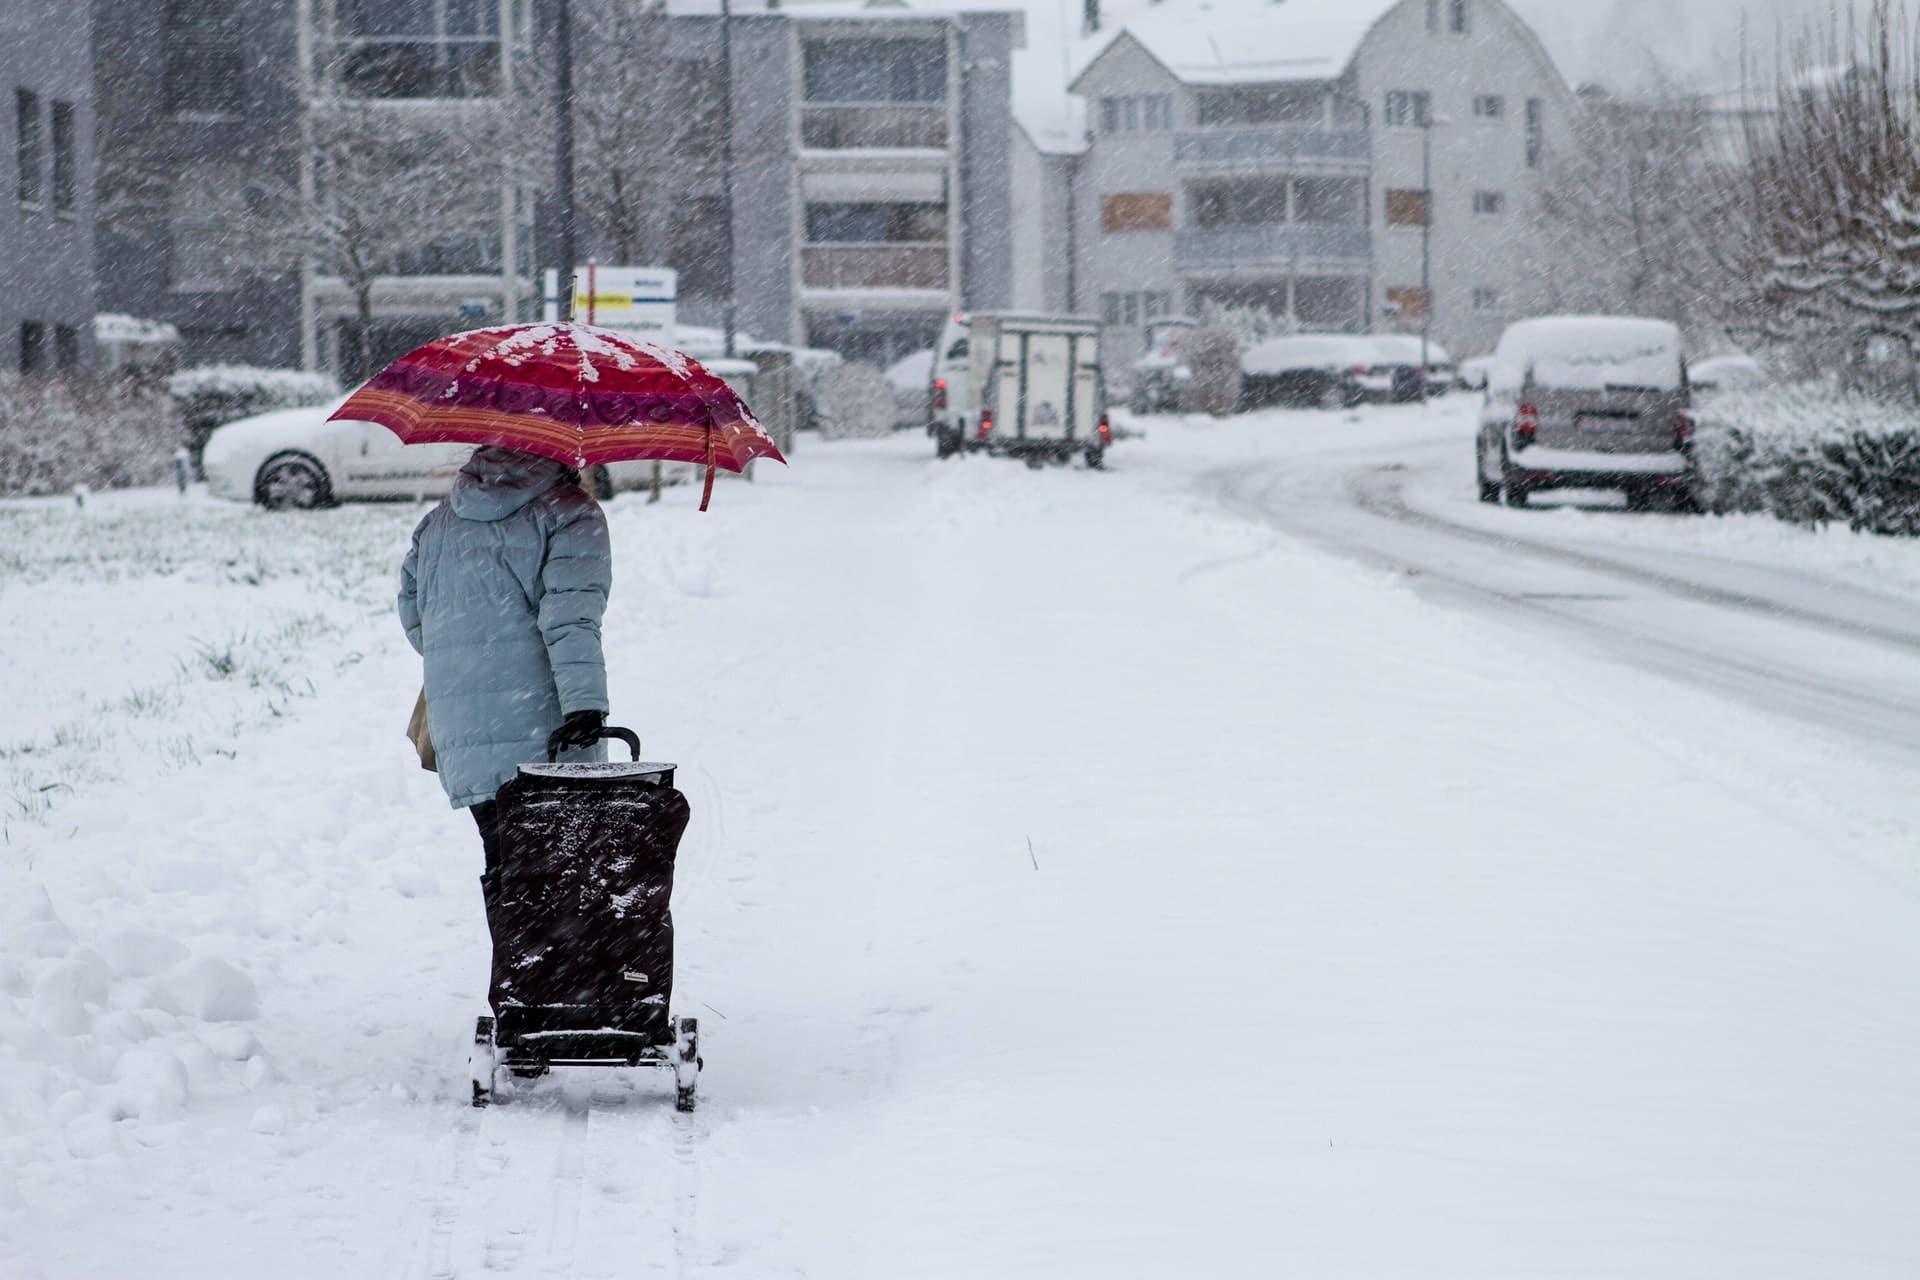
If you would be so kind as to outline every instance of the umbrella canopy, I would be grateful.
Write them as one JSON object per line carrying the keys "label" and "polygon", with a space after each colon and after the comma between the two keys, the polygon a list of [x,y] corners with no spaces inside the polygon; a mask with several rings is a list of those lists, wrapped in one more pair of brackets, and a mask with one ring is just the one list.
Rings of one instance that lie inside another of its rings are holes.
{"label": "umbrella canopy", "polygon": [[707,466],[706,508],[716,467],[740,473],[755,456],[786,461],[733,388],[685,354],[605,329],[574,323],[539,323],[474,330],[438,339],[394,361],[351,395],[330,417],[375,422],[393,431],[405,443],[455,442],[516,448],[580,467],[621,460],[648,459],[690,462]]}

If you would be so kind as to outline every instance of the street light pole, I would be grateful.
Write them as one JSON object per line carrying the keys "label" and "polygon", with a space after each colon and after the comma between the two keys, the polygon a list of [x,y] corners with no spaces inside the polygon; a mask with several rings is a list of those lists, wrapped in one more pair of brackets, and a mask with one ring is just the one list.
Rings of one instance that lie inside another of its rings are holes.
{"label": "street light pole", "polygon": [[565,302],[560,311],[562,319],[571,320],[575,288],[573,277],[577,255],[575,215],[574,128],[574,105],[571,0],[556,0],[555,62],[556,159],[556,214],[560,261],[558,265],[556,290],[565,289]]}
{"label": "street light pole", "polygon": [[724,241],[726,293],[723,308],[724,355],[730,359],[736,356],[736,306],[734,213],[733,106],[733,72],[731,60],[731,0],[720,0],[721,91],[723,96],[722,179],[726,210]]}
{"label": "street light pole", "polygon": [[1431,273],[1431,226],[1434,210],[1432,182],[1432,148],[1431,143],[1433,123],[1430,106],[1422,119],[1422,279],[1421,302],[1421,359],[1419,373],[1420,400],[1424,404],[1428,399],[1428,377],[1432,306]]}

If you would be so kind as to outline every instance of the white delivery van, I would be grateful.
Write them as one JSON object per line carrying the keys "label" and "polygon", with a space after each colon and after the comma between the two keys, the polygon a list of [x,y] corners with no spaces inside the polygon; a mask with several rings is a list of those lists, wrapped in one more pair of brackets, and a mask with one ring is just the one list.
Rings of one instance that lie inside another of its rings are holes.
{"label": "white delivery van", "polygon": [[1110,437],[1099,358],[1101,324],[1092,318],[1005,312],[957,314],[947,322],[935,351],[931,373],[932,425],[940,458],[968,449],[1020,457],[1036,468],[1048,461],[1065,462],[1080,454],[1092,468],[1101,466]]}

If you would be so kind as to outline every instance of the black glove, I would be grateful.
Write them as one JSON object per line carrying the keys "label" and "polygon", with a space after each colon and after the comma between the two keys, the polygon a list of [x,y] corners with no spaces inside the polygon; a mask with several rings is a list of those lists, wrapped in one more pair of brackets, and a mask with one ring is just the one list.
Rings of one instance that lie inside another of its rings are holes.
{"label": "black glove", "polygon": [[560,727],[551,734],[548,743],[548,752],[550,757],[565,751],[593,746],[601,740],[601,732],[606,722],[606,712],[597,710],[583,710],[568,714]]}

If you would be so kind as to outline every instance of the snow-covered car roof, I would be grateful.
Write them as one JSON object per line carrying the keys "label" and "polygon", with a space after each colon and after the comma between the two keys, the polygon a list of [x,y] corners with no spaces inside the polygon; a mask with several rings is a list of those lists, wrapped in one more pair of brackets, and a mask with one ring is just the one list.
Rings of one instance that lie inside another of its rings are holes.
{"label": "snow-covered car roof", "polygon": [[1689,370],[1690,381],[1697,387],[1704,389],[1722,389],[1745,388],[1765,385],[1772,381],[1772,375],[1762,363],[1753,357],[1745,354],[1731,354],[1706,359],[1693,363]]}
{"label": "snow-covered car roof", "polygon": [[[1395,334],[1373,335],[1371,341],[1391,362],[1411,364],[1417,366],[1421,363],[1422,341],[1418,335]],[[1429,366],[1450,365],[1454,362],[1445,347],[1429,340],[1426,344],[1426,362]]]}
{"label": "snow-covered car roof", "polygon": [[[1244,373],[1254,376],[1269,376],[1307,370],[1342,370],[1361,367],[1371,368],[1385,364],[1403,364],[1416,368],[1420,365],[1419,338],[1396,335],[1300,334],[1268,340],[1249,349],[1241,359]],[[1443,348],[1429,344],[1430,364],[1450,362]]]}
{"label": "snow-covered car roof", "polygon": [[931,347],[913,352],[896,361],[884,371],[885,378],[896,391],[916,391],[925,389],[930,380],[934,351]]}
{"label": "snow-covered car roof", "polygon": [[1648,318],[1608,316],[1553,316],[1515,322],[1504,333],[1494,355],[1488,383],[1493,390],[1517,390],[1526,382],[1529,370],[1536,385],[1573,390],[1599,390],[1613,385],[1676,391],[1681,385],[1682,343],[1678,328],[1670,322]]}

